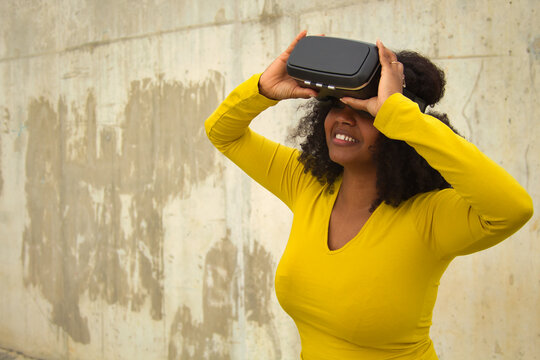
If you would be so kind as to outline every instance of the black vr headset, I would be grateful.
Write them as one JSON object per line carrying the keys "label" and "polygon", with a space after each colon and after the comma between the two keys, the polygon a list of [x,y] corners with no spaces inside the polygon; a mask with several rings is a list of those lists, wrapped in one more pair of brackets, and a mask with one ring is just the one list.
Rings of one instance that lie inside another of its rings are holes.
{"label": "black vr headset", "polygon": [[[320,36],[308,36],[300,40],[292,52],[287,62],[287,71],[290,76],[297,80],[300,86],[314,89],[318,91],[317,99],[326,101],[329,97],[338,98],[346,96],[362,99],[367,99],[377,95],[381,69],[377,47],[373,44],[345,39]],[[426,106],[425,102],[404,88],[403,94],[418,104],[423,113]]]}

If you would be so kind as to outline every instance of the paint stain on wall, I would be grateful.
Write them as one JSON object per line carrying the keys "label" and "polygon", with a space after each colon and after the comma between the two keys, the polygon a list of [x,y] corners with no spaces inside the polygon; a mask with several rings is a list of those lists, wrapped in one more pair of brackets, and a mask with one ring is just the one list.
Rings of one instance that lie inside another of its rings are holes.
{"label": "paint stain on wall", "polygon": [[537,38],[533,39],[527,51],[531,56],[534,56],[537,61],[540,59],[540,37],[535,37]]}
{"label": "paint stain on wall", "polygon": [[2,169],[3,171],[2,164],[2,153],[3,149],[2,140],[3,137],[7,137],[10,133],[10,113],[8,108],[2,107],[0,111],[2,112],[1,117],[2,117],[0,133],[0,196],[2,195],[4,183]]}
{"label": "paint stain on wall", "polygon": [[269,322],[271,315],[269,311],[269,303],[273,289],[273,278],[274,274],[272,256],[257,242],[253,242],[252,250],[248,245],[244,245],[245,289],[245,304],[248,321],[254,321],[259,325],[263,325]]}
{"label": "paint stain on wall", "polygon": [[[168,360],[185,359],[231,359],[230,349],[234,323],[237,317],[237,308],[240,298],[238,292],[238,278],[240,270],[237,266],[237,249],[227,236],[219,242],[207,253],[204,266],[203,289],[203,318],[201,322],[192,319],[190,307],[181,306],[178,310],[171,326]],[[274,358],[280,358],[281,354],[277,332],[272,322],[273,318],[269,308],[273,289],[273,278],[274,268],[271,254],[264,249],[258,242],[254,242],[252,247],[244,246],[244,291],[243,295],[247,320],[264,329],[272,346]]]}
{"label": "paint stain on wall", "polygon": [[[4,118],[2,122],[2,130],[0,134],[0,196],[2,195],[3,189],[3,176],[2,169],[3,171],[2,162],[2,138],[8,134],[9,132],[7,127],[8,121]],[[7,111],[7,108],[2,110]],[[5,118],[5,113],[4,116]]]}
{"label": "paint stain on wall", "polygon": [[203,283],[203,318],[201,323],[192,319],[191,310],[185,306],[181,306],[176,314],[171,327],[168,359],[172,360],[176,359],[189,360],[211,359],[220,360],[230,359],[230,338],[232,334],[232,327],[237,311],[236,302],[238,297],[237,282],[237,249],[227,236],[218,242],[207,254],[205,259]]}
{"label": "paint stain on wall", "polygon": [[96,115],[97,104],[93,92],[88,93],[84,106],[67,105],[61,98],[55,106],[43,98],[31,100],[28,109],[28,145],[26,159],[27,178],[25,187],[29,219],[23,235],[22,259],[26,285],[38,288],[52,307],[51,322],[64,330],[74,341],[86,344],[92,341],[87,319],[79,307],[79,299],[85,293],[93,302],[102,299],[111,304],[117,304],[138,312],[147,307],[153,320],[161,320],[163,316],[163,210],[169,199],[189,197],[192,185],[204,180],[212,171],[214,153],[204,133],[203,121],[218,105],[224,88],[222,75],[212,72],[205,81],[187,86],[179,82],[169,82],[162,79],[134,81],[131,85],[123,122],[118,126],[100,125]]}
{"label": "paint stain on wall", "polygon": [[281,358],[281,354],[278,334],[273,322],[270,303],[274,289],[274,277],[275,269],[272,255],[261,245],[256,240],[250,246],[244,245],[244,257],[245,307],[247,320],[264,329],[272,346],[274,353],[272,357],[277,359]]}

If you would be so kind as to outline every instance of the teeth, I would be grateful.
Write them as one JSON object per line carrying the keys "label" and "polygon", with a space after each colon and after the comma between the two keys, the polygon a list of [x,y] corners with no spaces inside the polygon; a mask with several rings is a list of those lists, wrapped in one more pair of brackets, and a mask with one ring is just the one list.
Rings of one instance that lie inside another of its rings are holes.
{"label": "teeth", "polygon": [[357,142],[356,140],[346,135],[342,134],[338,134],[334,137],[336,137],[336,139],[342,140],[350,142]]}

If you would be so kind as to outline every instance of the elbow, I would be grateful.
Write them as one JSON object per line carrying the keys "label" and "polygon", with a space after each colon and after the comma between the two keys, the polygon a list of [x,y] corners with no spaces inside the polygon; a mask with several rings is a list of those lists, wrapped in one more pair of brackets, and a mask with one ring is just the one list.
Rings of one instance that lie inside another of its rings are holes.
{"label": "elbow", "polygon": [[211,116],[205,122],[205,129],[206,135],[211,143],[216,149],[222,153],[226,152],[227,148],[233,144],[235,140],[228,134],[224,132],[222,127],[216,125],[216,121],[217,121],[215,117]]}
{"label": "elbow", "polygon": [[524,220],[523,224],[525,224],[532,216],[534,212],[533,202],[531,197],[527,194],[527,205],[528,206],[524,207],[523,216]]}
{"label": "elbow", "polygon": [[520,228],[526,224],[531,218],[534,212],[533,204],[532,199],[526,192],[520,199],[519,203],[517,203],[512,213],[512,219],[511,224],[514,226],[516,230]]}
{"label": "elbow", "polygon": [[218,148],[219,149],[222,144],[222,142],[217,135],[216,137],[216,132],[214,128],[215,122],[215,118],[214,120],[212,116],[206,120],[204,125],[205,129],[205,132],[207,137],[214,147]]}
{"label": "elbow", "polygon": [[212,126],[212,124],[211,117],[207,119],[204,124],[205,130],[206,135],[211,142],[212,140],[211,132]]}

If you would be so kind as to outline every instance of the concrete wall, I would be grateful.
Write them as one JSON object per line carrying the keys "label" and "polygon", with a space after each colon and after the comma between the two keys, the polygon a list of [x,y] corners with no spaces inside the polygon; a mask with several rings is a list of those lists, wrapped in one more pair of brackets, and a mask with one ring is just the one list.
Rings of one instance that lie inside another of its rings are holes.
{"label": "concrete wall", "polygon": [[[373,41],[379,36],[389,47],[417,49],[436,60],[448,73],[447,96],[438,109],[447,112],[459,130],[518,179],[540,205],[540,109],[538,103],[540,59],[539,2],[535,0],[490,1],[278,0],[155,0],[137,1],[115,0],[7,0],[0,3],[0,347],[47,359],[298,359],[299,341],[294,324],[278,306],[273,289],[274,270],[286,243],[291,216],[287,209],[223,158],[208,144],[202,123],[230,90],[253,73],[262,71],[304,27],[310,32]],[[443,278],[431,333],[441,359],[540,359],[540,210],[512,239],[484,252],[455,260]],[[253,126],[272,139],[282,141],[299,116],[296,110],[301,101],[288,101],[264,113]]]}

